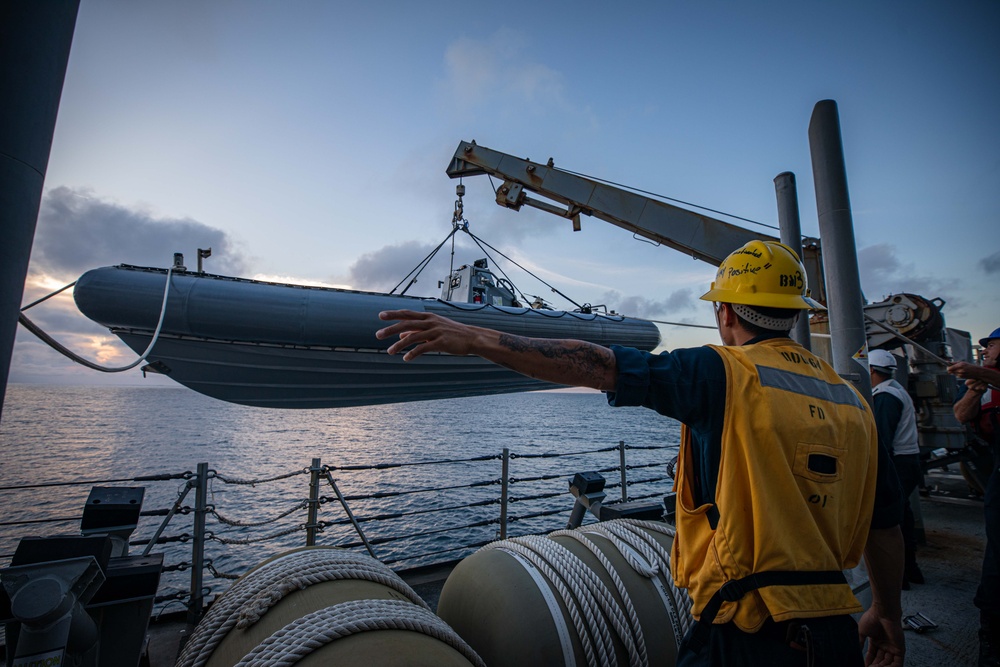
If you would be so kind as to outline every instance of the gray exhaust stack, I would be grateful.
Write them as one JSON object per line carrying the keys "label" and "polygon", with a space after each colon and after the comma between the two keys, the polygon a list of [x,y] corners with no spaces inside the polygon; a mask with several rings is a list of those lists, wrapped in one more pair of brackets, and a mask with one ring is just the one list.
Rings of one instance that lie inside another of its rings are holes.
{"label": "gray exhaust stack", "polygon": [[838,373],[857,387],[870,404],[872,400],[871,387],[867,361],[867,341],[859,274],[838,110],[835,100],[822,100],[815,105],[808,129],[815,186],[820,237],[823,241],[823,266],[826,279],[833,365]]}

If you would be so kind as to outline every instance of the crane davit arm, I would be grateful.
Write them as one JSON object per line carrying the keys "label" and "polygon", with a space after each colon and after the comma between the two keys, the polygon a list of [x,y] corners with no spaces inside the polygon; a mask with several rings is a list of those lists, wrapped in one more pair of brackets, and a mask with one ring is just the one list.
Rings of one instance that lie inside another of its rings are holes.
{"label": "crane davit arm", "polygon": [[[592,216],[620,227],[649,240],[669,247],[717,266],[733,251],[752,240],[779,240],[773,237],[756,232],[620,188],[554,168],[551,159],[547,165],[536,163],[463,141],[459,145],[447,170],[451,178],[487,174],[504,180],[496,195],[497,204],[518,211],[524,204],[572,220],[575,231],[580,229],[580,214]],[[528,192],[536,193],[566,207],[529,197]]]}

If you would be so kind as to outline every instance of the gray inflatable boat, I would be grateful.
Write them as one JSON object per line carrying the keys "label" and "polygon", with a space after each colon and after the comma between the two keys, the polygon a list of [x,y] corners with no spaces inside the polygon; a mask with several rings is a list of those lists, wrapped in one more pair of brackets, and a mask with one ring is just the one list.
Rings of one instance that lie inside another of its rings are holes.
{"label": "gray inflatable boat", "polygon": [[386,324],[377,318],[380,310],[407,309],[436,313],[466,323],[531,337],[583,339],[600,345],[623,344],[650,351],[660,343],[660,332],[652,322],[615,315],[519,307],[506,280],[495,278],[482,260],[454,271],[442,285],[447,300],[265,282],[186,271],[173,271],[164,308],[167,270],[123,265],[90,270],[77,281],[74,294],[78,309],[90,319],[108,328],[140,355],[149,345],[163,310],[162,328],[142,370],[161,373],[185,386],[211,397],[244,405],[283,408],[327,408],[527,391],[554,387],[475,357],[427,354],[410,363],[384,353],[391,341],[377,341],[375,331]]}

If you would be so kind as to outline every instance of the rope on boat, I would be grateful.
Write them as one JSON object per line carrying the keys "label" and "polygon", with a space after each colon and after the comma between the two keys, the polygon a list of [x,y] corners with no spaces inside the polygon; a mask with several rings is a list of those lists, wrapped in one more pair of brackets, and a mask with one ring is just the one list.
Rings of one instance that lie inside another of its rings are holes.
{"label": "rope on boat", "polygon": [[[241,578],[220,598],[214,603],[196,628],[177,660],[176,667],[200,667],[207,663],[213,652],[232,628],[243,622],[246,627],[257,621],[266,610],[290,592],[320,581],[359,579],[378,583],[394,589],[411,601],[407,605],[427,609],[426,603],[388,567],[370,557],[334,549],[311,549],[287,553],[263,565]],[[297,582],[294,588],[282,588],[282,582]]]}
{"label": "rope on boat", "polygon": [[213,477],[227,484],[256,486],[254,485],[258,484],[266,483],[285,479],[304,474],[310,473],[310,468],[306,467],[292,472],[266,478],[250,479],[232,477],[213,471]]}
{"label": "rope on boat", "polygon": [[446,624],[426,608],[417,607],[400,600],[357,600],[346,602],[313,612],[287,625],[265,640],[237,663],[237,667],[284,667],[296,664],[299,660],[334,640],[367,631],[398,630],[420,633],[445,643],[460,653],[476,667],[486,667],[479,655]]}
{"label": "rope on boat", "polygon": [[[583,532],[565,530],[549,534],[550,538],[559,535],[564,535],[579,542],[589,550],[599,561],[612,580],[625,608],[628,618],[628,628],[635,642],[637,655],[629,664],[648,665],[648,656],[638,615],[623,582],[614,567],[595,542],[585,536]],[[649,577],[650,575],[645,573],[634,563],[630,562],[633,568]],[[616,544],[620,551],[622,547]]]}
{"label": "rope on boat", "polygon": [[[662,599],[673,628],[675,641],[678,645],[692,623],[690,599],[685,592],[675,586],[670,575],[670,554],[645,531],[654,531],[673,537],[673,527],[655,522],[618,520],[599,523],[575,530],[556,531],[547,536],[530,536],[492,542],[485,549],[499,549],[527,562],[541,573],[545,580],[558,594],[564,604],[588,665],[617,664],[613,644],[606,628],[612,627],[628,653],[630,666],[648,665],[645,642],[635,609],[618,573],[589,535],[600,535],[608,540],[637,573],[653,581]],[[618,604],[597,575],[571,551],[551,539],[556,536],[564,536],[578,541],[596,556],[615,586],[622,605]],[[667,588],[660,588],[663,581],[667,583]],[[561,614],[557,607],[552,614]]]}
{"label": "rope on boat", "polygon": [[222,523],[234,527],[258,527],[276,522],[290,515],[307,507],[308,501],[303,500],[294,506],[274,517],[257,521],[242,521],[228,518],[219,513],[216,509],[212,508],[208,510],[212,515]]}
{"label": "rope on boat", "polygon": [[204,565],[207,570],[216,578],[231,580],[238,580],[241,575],[219,571],[211,560],[207,560]]}
{"label": "rope on boat", "polygon": [[226,545],[247,545],[267,541],[297,532],[305,530],[305,524],[298,524],[294,526],[284,530],[256,538],[230,538],[221,536],[210,532],[206,533],[206,539],[210,539]]}
{"label": "rope on boat", "polygon": [[75,284],[75,281],[51,294],[28,305],[20,311],[18,321],[28,330],[59,353],[80,364],[97,371],[109,373],[116,373],[129,370],[137,366],[144,361],[157,342],[165,317],[172,273],[172,267],[167,269],[166,278],[159,318],[151,340],[142,354],[131,364],[120,367],[105,367],[79,356],[58,342],[24,315],[25,310],[66,289]]}
{"label": "rope on boat", "polygon": [[[691,611],[692,602],[686,590],[677,587],[670,575],[670,553],[640,528],[674,537],[675,529],[667,524],[658,522],[631,520],[633,521],[610,521],[597,523],[578,529],[579,533],[599,534],[610,540],[637,571],[657,582],[656,575],[661,572],[668,586],[669,604],[665,605],[673,626],[675,641],[678,646],[693,622]],[[637,551],[647,563],[648,571],[642,567],[632,550]]]}
{"label": "rope on boat", "polygon": [[[595,614],[599,614],[598,604],[594,597],[594,587],[586,587],[582,579],[584,567],[574,555],[565,548],[543,536],[525,536],[504,541],[485,547],[490,550],[498,548],[521,557],[538,569],[559,594],[567,610],[584,652],[584,656],[589,667],[597,667],[599,655],[602,665],[609,663],[605,656],[611,656],[611,664],[615,664],[613,647],[606,622],[598,623]],[[560,618],[553,609],[553,620]]]}

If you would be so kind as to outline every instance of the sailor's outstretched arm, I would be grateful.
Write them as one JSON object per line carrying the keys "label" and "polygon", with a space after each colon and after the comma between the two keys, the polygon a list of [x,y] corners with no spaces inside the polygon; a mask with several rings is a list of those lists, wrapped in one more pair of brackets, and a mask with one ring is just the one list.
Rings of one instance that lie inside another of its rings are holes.
{"label": "sailor's outstretched arm", "polygon": [[431,313],[403,310],[380,312],[380,319],[397,321],[375,333],[380,340],[399,334],[400,339],[387,348],[390,355],[404,352],[403,360],[410,361],[427,352],[443,352],[455,355],[476,355],[530,377],[558,384],[586,387],[607,391],[615,390],[616,362],[614,354],[606,347],[578,340],[529,338],[460,323]]}
{"label": "sailor's outstretched arm", "polygon": [[996,368],[985,366],[981,366],[965,362],[957,362],[947,367],[948,372],[960,378],[968,380],[976,380],[994,387],[1000,387],[1000,371]]}

